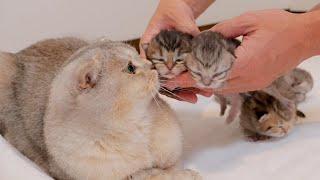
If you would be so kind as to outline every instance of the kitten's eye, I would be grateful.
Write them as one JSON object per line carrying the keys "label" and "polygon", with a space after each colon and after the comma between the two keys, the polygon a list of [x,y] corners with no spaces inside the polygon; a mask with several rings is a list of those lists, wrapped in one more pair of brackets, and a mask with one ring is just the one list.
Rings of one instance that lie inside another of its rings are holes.
{"label": "kitten's eye", "polygon": [[265,130],[268,131],[272,129],[272,127],[271,126],[267,126],[269,127]]}
{"label": "kitten's eye", "polygon": [[136,68],[130,61],[127,66],[126,72],[130,74],[135,74],[136,70]]}
{"label": "kitten's eye", "polygon": [[259,119],[264,115],[268,113],[265,111],[256,111],[255,114],[258,120]]}
{"label": "kitten's eye", "polygon": [[198,72],[190,71],[193,76],[198,76],[202,77],[203,76],[199,73]]}
{"label": "kitten's eye", "polygon": [[178,62],[182,62],[184,60],[182,59],[177,59],[174,61]]}
{"label": "kitten's eye", "polygon": [[163,62],[164,60],[165,59],[157,58],[153,58],[151,59],[155,61],[159,61]]}

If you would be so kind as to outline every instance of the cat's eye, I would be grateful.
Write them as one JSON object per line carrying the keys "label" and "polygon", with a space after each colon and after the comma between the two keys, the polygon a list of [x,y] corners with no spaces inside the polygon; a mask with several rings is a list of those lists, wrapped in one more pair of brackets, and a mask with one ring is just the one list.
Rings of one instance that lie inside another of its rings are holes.
{"label": "cat's eye", "polygon": [[265,130],[268,131],[272,129],[272,127],[271,126],[267,126],[269,127]]}
{"label": "cat's eye", "polygon": [[163,62],[164,60],[165,59],[157,58],[152,58],[153,61],[159,61]]}
{"label": "cat's eye", "polygon": [[202,75],[200,73],[192,71],[190,71],[193,76],[200,76],[201,78]]}
{"label": "cat's eye", "polygon": [[129,62],[125,71],[130,74],[135,74],[136,70],[136,67],[130,62]]}
{"label": "cat's eye", "polygon": [[257,118],[258,119],[259,119],[264,115],[268,113],[269,112],[263,111],[256,111],[255,114]]}
{"label": "cat's eye", "polygon": [[175,62],[182,62],[184,60],[182,59],[176,59]]}

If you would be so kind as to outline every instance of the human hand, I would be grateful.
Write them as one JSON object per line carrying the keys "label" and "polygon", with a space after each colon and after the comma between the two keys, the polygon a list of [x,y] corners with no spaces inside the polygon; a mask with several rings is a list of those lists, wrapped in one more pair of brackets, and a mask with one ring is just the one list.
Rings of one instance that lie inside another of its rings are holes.
{"label": "human hand", "polygon": [[194,80],[189,72],[187,72],[180,75],[173,79],[168,80],[164,86],[164,87],[170,91],[164,90],[168,92],[167,93],[163,93],[168,96],[179,100],[188,102],[192,103],[196,103],[197,102],[197,98],[196,94],[199,94],[206,97],[209,97],[213,95],[212,89],[199,89],[196,85],[196,81]]}
{"label": "human hand", "polygon": [[234,38],[243,35],[243,39],[242,43],[236,50],[235,54],[237,58],[231,72],[228,82],[225,87],[217,90],[220,93],[235,93],[256,90],[264,88],[271,84],[275,79],[294,68],[305,59],[316,54],[312,45],[315,44],[312,39],[310,31],[311,24],[306,14],[294,14],[281,10],[265,10],[261,11],[249,12],[229,20],[223,22],[213,27],[211,31],[217,31],[229,38]]}
{"label": "human hand", "polygon": [[[190,6],[183,0],[161,0],[155,13],[151,19],[147,28],[141,39],[140,44],[140,53],[142,57],[145,57],[145,53],[142,48],[141,44],[147,43],[162,30],[167,29],[173,29],[194,35],[195,36],[200,32],[195,22],[195,17],[193,12]],[[195,88],[192,78],[185,78],[185,76],[177,77],[177,81],[173,79],[167,82],[164,82],[164,90],[162,87],[161,93],[169,97],[174,98],[178,100],[186,101],[194,104],[197,100],[196,94],[207,95],[208,93],[202,90]],[[175,85],[173,88],[173,84]]]}
{"label": "human hand", "polygon": [[200,32],[195,22],[195,17],[191,8],[184,0],[160,0],[160,2],[155,13],[151,19],[140,41],[140,53],[142,57],[145,57],[145,53],[141,45],[142,44],[147,43],[162,30],[169,29],[174,29],[183,32],[188,33],[195,36]]}

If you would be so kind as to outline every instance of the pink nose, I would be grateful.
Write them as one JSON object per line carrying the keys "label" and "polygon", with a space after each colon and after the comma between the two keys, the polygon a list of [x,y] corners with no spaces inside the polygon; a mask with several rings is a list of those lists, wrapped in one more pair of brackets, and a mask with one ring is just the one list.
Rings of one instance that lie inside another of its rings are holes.
{"label": "pink nose", "polygon": [[171,70],[173,69],[173,64],[169,64],[168,62],[167,67],[170,71]]}
{"label": "pink nose", "polygon": [[211,80],[210,78],[203,78],[202,81],[205,86],[210,86],[212,81]]}

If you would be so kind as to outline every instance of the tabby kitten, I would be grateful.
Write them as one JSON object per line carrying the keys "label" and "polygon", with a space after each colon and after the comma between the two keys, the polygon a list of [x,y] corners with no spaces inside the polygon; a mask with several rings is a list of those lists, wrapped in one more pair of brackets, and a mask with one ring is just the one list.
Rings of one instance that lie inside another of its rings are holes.
{"label": "tabby kitten", "polygon": [[191,54],[191,41],[193,37],[188,34],[173,30],[163,30],[152,39],[150,43],[143,44],[142,47],[146,54],[146,58],[151,61],[155,68],[158,72],[161,78],[171,79],[175,77],[183,72],[187,70],[185,64],[185,59],[190,52]]}
{"label": "tabby kitten", "polygon": [[241,108],[240,120],[240,124],[249,139],[254,141],[270,139],[272,137],[282,137],[290,133],[297,121],[298,117],[304,118],[305,117],[304,113],[295,108],[291,110],[296,112],[288,119],[285,114],[287,114],[288,108],[283,107],[282,103],[275,98],[262,91],[252,91],[254,92],[245,93],[241,94],[243,101]]}
{"label": "tabby kitten", "polygon": [[224,83],[235,59],[234,51],[236,47],[240,45],[240,41],[233,39],[227,39],[223,37],[220,33],[209,31],[205,31],[193,38],[191,45],[192,51],[189,55],[186,60],[186,64],[188,69],[192,75],[194,79],[198,82],[197,85],[204,88],[217,88],[222,87]]}
{"label": "tabby kitten", "polygon": [[[198,87],[207,88],[218,88],[223,86],[227,79],[228,74],[230,70],[235,59],[234,50],[235,52],[236,47],[240,45],[240,41],[233,39],[227,39],[221,34],[216,32],[208,31],[204,31],[197,36],[193,38],[191,43],[192,53],[190,53],[186,59],[186,65],[194,80],[196,80]],[[221,110],[220,114],[223,115],[226,109],[226,106],[228,99],[232,105],[227,118],[227,122],[231,122],[236,117],[240,110],[241,100],[238,94],[233,94],[226,96],[215,94],[219,101]]]}

